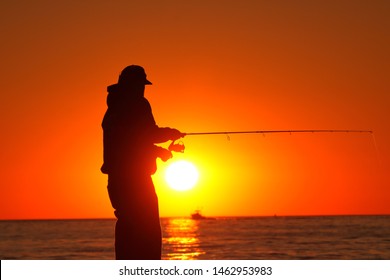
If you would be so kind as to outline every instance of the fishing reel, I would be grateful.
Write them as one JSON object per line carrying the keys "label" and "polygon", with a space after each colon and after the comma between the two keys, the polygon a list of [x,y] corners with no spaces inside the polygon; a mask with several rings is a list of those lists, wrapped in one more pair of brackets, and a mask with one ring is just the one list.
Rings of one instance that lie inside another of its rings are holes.
{"label": "fishing reel", "polygon": [[180,141],[177,143],[174,142],[176,141],[172,141],[168,148],[168,150],[172,152],[172,151],[177,152],[184,153],[185,147],[183,142],[181,141]]}

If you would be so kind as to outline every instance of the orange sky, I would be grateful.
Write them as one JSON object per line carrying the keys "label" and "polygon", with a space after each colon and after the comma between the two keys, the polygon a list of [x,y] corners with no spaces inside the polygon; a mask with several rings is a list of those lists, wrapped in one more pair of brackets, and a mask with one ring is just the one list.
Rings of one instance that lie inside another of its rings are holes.
{"label": "orange sky", "polygon": [[182,193],[170,190],[162,178],[167,164],[159,162],[159,170],[154,179],[160,202],[161,216],[186,216],[199,207],[207,215],[274,215],[367,214],[390,214],[390,180],[388,172],[390,166],[389,93],[390,5],[388,1],[343,1],[188,0],[104,1],[19,1],[5,0],[0,3],[1,49],[0,81],[1,89],[1,139],[0,167],[1,173],[0,219],[59,218],[87,218],[114,217],[106,191],[106,176],[99,171],[102,160],[102,133],[100,125],[105,109],[106,86],[116,82],[119,72],[130,63],[144,66],[154,86],[147,87],[146,96],[150,100],[157,124],[177,128],[184,132],[208,131],[282,129],[374,129],[378,151],[369,134],[231,135],[229,141],[223,136],[195,136],[185,138],[186,152],[175,157],[193,162],[200,170],[200,181],[194,190]]}

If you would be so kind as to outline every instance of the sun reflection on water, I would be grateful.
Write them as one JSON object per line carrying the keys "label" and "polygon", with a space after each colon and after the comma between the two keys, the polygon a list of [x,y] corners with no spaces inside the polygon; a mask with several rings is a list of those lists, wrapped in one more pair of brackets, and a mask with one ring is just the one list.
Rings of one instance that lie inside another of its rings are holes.
{"label": "sun reflection on water", "polygon": [[172,260],[193,260],[198,259],[199,256],[206,253],[200,248],[200,244],[198,236],[198,225],[199,221],[194,220],[187,218],[171,218],[169,219],[164,219],[162,222],[162,227],[164,228],[163,245],[163,259]]}

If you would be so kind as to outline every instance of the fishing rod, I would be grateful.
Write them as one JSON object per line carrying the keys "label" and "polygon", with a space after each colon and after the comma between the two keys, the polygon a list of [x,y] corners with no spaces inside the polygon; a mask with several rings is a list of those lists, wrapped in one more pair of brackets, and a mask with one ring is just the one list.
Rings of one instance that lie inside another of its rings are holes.
{"label": "fishing rod", "polygon": [[335,130],[325,129],[323,130],[264,130],[242,131],[237,131],[215,132],[197,132],[185,133],[186,136],[207,135],[217,135],[242,134],[259,134],[280,133],[291,133],[289,134],[296,133],[371,133],[372,135],[373,131],[371,130]]}
{"label": "fishing rod", "polygon": [[[185,136],[193,136],[216,135],[226,135],[230,141],[229,135],[234,134],[260,134],[283,133],[291,133],[289,134],[296,133],[369,133],[373,135],[373,130],[342,130],[332,129],[312,130],[308,130],[262,130],[240,131],[230,131],[208,132],[195,132],[185,133]],[[173,140],[168,149],[171,151],[179,152],[183,153],[185,148],[183,142],[176,143]]]}

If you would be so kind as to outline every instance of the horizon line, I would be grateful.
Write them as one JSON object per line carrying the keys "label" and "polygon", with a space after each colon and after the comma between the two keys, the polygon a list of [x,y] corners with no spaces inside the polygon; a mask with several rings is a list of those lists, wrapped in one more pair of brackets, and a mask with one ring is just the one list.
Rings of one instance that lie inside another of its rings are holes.
{"label": "horizon line", "polygon": [[[276,215],[278,214],[272,215],[227,215],[209,216],[205,216],[207,220],[207,218],[262,218],[281,218],[288,217],[292,218],[297,217],[331,217],[364,216],[390,216],[390,213],[386,214],[382,213],[383,214],[311,214],[305,215],[301,214],[287,215]],[[102,217],[100,218],[97,217],[93,218],[35,218],[5,219],[0,219],[0,222],[5,221],[62,221],[81,220],[79,221],[86,220],[116,220],[116,217]],[[190,215],[186,216],[161,216],[160,219],[173,219],[186,218],[191,219]]]}

